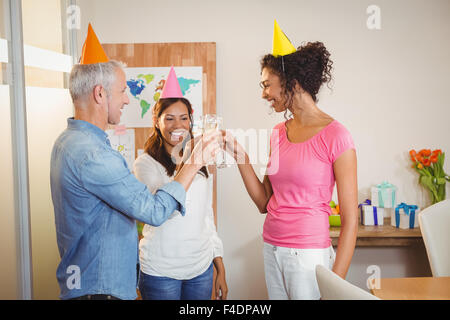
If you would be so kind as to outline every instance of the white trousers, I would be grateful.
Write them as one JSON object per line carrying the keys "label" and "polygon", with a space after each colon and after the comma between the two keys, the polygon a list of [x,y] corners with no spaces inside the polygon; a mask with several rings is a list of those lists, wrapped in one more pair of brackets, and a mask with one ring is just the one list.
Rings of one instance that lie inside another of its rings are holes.
{"label": "white trousers", "polygon": [[264,261],[265,277],[269,298],[272,300],[316,300],[320,299],[320,294],[317,283],[315,273],[315,267],[320,264],[331,270],[335,260],[335,254],[332,246],[324,249],[299,249],[274,246],[264,242]]}

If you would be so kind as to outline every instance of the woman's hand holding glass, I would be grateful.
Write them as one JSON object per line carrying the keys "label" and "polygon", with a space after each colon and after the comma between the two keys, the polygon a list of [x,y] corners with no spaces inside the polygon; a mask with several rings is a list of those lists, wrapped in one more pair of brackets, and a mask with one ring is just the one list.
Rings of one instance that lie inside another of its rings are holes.
{"label": "woman's hand holding glass", "polygon": [[188,141],[185,146],[183,154],[183,162],[185,163],[198,165],[200,167],[207,165],[215,160],[216,156],[221,150],[220,144],[223,139],[221,132],[217,131],[210,131],[204,133],[204,134]]}
{"label": "woman's hand holding glass", "polygon": [[247,163],[246,158],[246,152],[244,148],[242,146],[232,134],[231,132],[227,131],[222,131],[224,137],[225,145],[225,149],[235,160],[237,164],[243,164]]}
{"label": "woman's hand holding glass", "polygon": [[[222,127],[223,123],[223,118],[214,114],[206,114],[202,116],[202,129],[204,133],[207,133],[213,131],[221,132]],[[224,146],[223,139],[220,140],[220,141],[222,149],[219,153],[219,156],[215,160],[208,164],[214,165],[215,164],[217,168],[224,168],[229,166],[226,164],[225,151],[223,150]]]}

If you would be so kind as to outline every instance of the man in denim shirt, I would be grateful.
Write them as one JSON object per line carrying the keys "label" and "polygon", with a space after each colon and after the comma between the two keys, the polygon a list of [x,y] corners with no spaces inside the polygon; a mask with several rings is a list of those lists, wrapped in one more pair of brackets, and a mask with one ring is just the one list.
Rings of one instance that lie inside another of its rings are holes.
{"label": "man in denim shirt", "polygon": [[112,149],[105,130],[108,124],[119,124],[122,109],[129,101],[126,91],[126,78],[121,64],[114,61],[74,66],[70,76],[70,91],[75,109],[75,118],[68,118],[68,128],[56,139],[51,156],[51,187],[55,216],[57,239],[61,260],[57,270],[57,277],[61,291],[60,299],[136,299],[138,251],[138,238],[135,220],[156,226],[161,225],[177,209],[183,216],[186,192],[196,173],[203,165],[213,159],[219,148],[217,133],[204,136],[200,143],[195,146],[191,156],[191,161],[187,161],[172,182],[164,186],[153,195],[149,191],[146,186],[138,181],[130,171],[124,158],[116,151]]}

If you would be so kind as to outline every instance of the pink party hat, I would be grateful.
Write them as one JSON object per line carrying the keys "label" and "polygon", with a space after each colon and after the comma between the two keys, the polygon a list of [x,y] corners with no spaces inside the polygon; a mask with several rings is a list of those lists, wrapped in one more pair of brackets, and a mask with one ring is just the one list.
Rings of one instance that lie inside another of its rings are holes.
{"label": "pink party hat", "polygon": [[183,95],[173,67],[173,65],[171,68],[168,76],[165,83],[161,97],[162,98],[183,98]]}

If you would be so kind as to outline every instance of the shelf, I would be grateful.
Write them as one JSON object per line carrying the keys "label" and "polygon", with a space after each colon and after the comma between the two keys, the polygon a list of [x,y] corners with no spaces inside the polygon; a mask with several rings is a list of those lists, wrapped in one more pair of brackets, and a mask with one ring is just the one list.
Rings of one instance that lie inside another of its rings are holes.
{"label": "shelf", "polygon": [[[356,246],[359,247],[384,246],[410,246],[423,244],[420,228],[410,229],[402,229],[394,227],[390,225],[390,218],[384,218],[384,225],[380,226],[369,226],[359,225]],[[337,246],[337,245],[341,227],[330,227],[330,237],[331,237],[333,246]]]}

